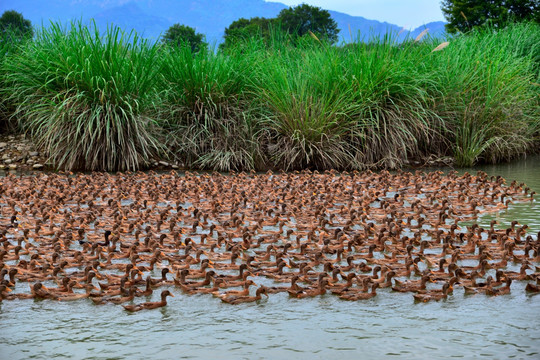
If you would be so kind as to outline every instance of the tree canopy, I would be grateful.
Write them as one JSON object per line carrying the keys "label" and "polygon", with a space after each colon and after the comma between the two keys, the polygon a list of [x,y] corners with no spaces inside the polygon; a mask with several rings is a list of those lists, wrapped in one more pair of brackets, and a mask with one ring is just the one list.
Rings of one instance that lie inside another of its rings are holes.
{"label": "tree canopy", "polygon": [[33,31],[32,26],[30,20],[25,19],[22,14],[13,10],[9,10],[4,12],[0,18],[0,33],[3,35],[9,34],[13,34],[18,37],[33,37]]}
{"label": "tree canopy", "polygon": [[221,44],[220,48],[227,48],[229,47],[239,40],[244,40],[259,35],[264,38],[268,38],[271,30],[270,30],[275,20],[262,17],[255,17],[249,19],[241,18],[232,22],[225,30],[224,38],[225,42]]}
{"label": "tree canopy", "polygon": [[208,45],[205,41],[205,36],[202,34],[196,32],[195,29],[189,26],[183,25],[177,23],[171,26],[162,37],[162,43],[172,46],[182,46],[187,45],[191,47],[192,52],[196,52],[207,49]]}
{"label": "tree canopy", "polygon": [[277,21],[281,24],[282,28],[290,33],[300,37],[309,33],[310,31],[316,35],[332,43],[337,42],[339,30],[336,23],[331,17],[328,11],[318,7],[302,4],[295,7],[291,7],[287,9],[283,9],[277,16]]}
{"label": "tree canopy", "polygon": [[291,35],[293,39],[302,37],[308,34],[310,31],[321,39],[333,43],[337,41],[339,30],[336,23],[331,17],[328,11],[323,9],[305,4],[282,10],[276,18],[262,18],[256,17],[249,19],[241,18],[233,22],[225,29],[224,42],[219,48],[227,48],[238,41],[243,40],[255,36],[262,36],[263,39],[268,39],[272,31],[283,31]]}
{"label": "tree canopy", "polygon": [[466,32],[477,26],[481,26],[488,23],[496,27],[502,26],[510,21],[515,21],[532,20],[540,23],[540,2],[537,0],[442,0],[442,10],[448,22],[446,28],[449,33]]}

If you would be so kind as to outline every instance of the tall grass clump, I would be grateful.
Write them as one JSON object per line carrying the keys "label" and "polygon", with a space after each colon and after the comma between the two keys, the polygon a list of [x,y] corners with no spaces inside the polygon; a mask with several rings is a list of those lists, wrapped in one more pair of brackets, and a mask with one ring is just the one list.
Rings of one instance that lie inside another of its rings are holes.
{"label": "tall grass clump", "polygon": [[435,110],[444,120],[450,131],[446,134],[453,145],[452,150],[457,166],[471,166],[480,161],[493,163],[510,160],[524,154],[532,148],[534,136],[538,133],[540,116],[539,109],[538,64],[538,43],[534,44],[531,39],[538,38],[538,25],[529,24],[513,25],[498,31],[488,30],[478,30],[471,34],[452,39],[449,46],[442,51],[433,53],[431,57],[431,68],[428,70],[436,83],[437,91],[433,93]]}
{"label": "tall grass clump", "polygon": [[339,168],[357,168],[359,164],[355,163],[353,142],[355,127],[351,116],[350,87],[336,86],[343,74],[343,65],[338,56],[338,49],[310,38],[292,45],[287,39],[275,34],[270,47],[259,53],[260,58],[255,65],[256,77],[252,92],[257,104],[263,109],[263,124],[268,131],[265,151],[269,154],[271,163],[276,167],[288,170],[308,167],[320,169]]}
{"label": "tall grass clump", "polygon": [[[5,29],[0,32],[0,90],[6,87],[6,73],[3,69],[3,65],[9,57],[15,55],[23,44],[32,40],[27,37],[22,36],[17,32],[11,29]],[[13,107],[6,99],[6,95],[0,93],[0,130],[3,132],[7,130],[13,130],[15,127],[12,121],[9,121],[13,111]]]}
{"label": "tall grass clump", "polygon": [[355,160],[367,167],[397,168],[410,158],[421,158],[433,152],[437,153],[444,142],[442,135],[445,126],[435,112],[430,107],[432,100],[427,88],[432,85],[429,76],[421,71],[423,65],[423,45],[409,40],[399,44],[393,35],[388,35],[383,38],[372,39],[368,44],[357,43],[345,48],[341,55],[344,65],[345,75],[340,82],[334,82],[341,88],[347,88],[350,95],[354,110],[351,114],[356,128],[356,149]]}
{"label": "tall grass clump", "polygon": [[190,168],[210,169],[223,171],[252,169],[261,168],[264,160],[259,141],[261,131],[256,112],[251,105],[246,93],[246,87],[250,79],[250,53],[243,54],[233,48],[226,55],[209,51],[201,51],[194,53],[190,47],[183,46],[178,48],[173,47],[164,49],[163,58],[163,88],[166,89],[165,102],[164,126],[167,132],[167,145],[173,156],[182,161]]}
{"label": "tall grass clump", "polygon": [[144,166],[159,153],[161,148],[156,125],[156,116],[160,98],[156,93],[156,84],[158,80],[158,45],[152,45],[132,33],[128,34],[115,27],[109,27],[103,35],[95,26],[89,27],[77,22],[66,28],[54,23],[49,27],[39,30],[34,41],[25,44],[17,54],[9,57],[3,65],[6,83],[2,93],[17,108],[12,116],[19,121],[21,127],[30,133],[40,147],[48,152],[56,168],[112,171],[121,170],[134,170]]}

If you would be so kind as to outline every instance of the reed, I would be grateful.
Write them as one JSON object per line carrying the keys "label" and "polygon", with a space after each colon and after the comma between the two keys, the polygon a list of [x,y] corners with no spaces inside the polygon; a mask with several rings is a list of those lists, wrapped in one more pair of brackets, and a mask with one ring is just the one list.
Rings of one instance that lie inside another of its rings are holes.
{"label": "reed", "polygon": [[375,167],[394,168],[401,166],[406,160],[413,158],[421,158],[427,153],[431,153],[437,150],[437,143],[441,141],[441,130],[444,126],[439,117],[430,107],[432,99],[427,89],[435,85],[429,74],[423,73],[425,46],[416,44],[418,40],[399,43],[390,35],[380,40],[372,39],[368,46],[358,46],[352,47],[342,55],[344,66],[347,70],[346,76],[342,77],[342,85],[351,87],[349,93],[353,95],[351,105],[354,110],[351,115],[355,120],[356,133],[358,133],[355,158],[367,168]]}
{"label": "reed", "polygon": [[[6,78],[6,73],[3,69],[3,65],[8,58],[15,55],[18,52],[22,45],[26,43],[29,39],[21,36],[12,30],[8,29],[0,32],[0,89],[5,88],[6,84],[5,80]],[[11,114],[13,114],[14,110],[13,104],[8,102],[5,94],[0,93],[0,130],[3,132],[10,132],[15,130],[16,126],[13,121],[10,120]]]}
{"label": "reed", "polygon": [[111,27],[102,35],[96,27],[87,27],[78,22],[66,28],[54,23],[38,31],[35,40],[24,45],[18,53],[8,58],[3,65],[5,76],[5,85],[1,93],[16,107],[12,117],[17,119],[21,128],[30,133],[38,145],[49,153],[53,163],[57,168],[112,171],[121,170],[135,170],[146,165],[160,153],[161,148],[155,115],[160,105],[155,86],[160,70],[157,64],[158,46],[150,44],[133,33],[126,33],[115,27]]}
{"label": "reed", "polygon": [[280,47],[272,47],[260,53],[261,59],[257,60],[255,70],[256,78],[251,89],[256,105],[262,108],[263,126],[268,130],[267,149],[272,166],[288,170],[308,167],[321,169],[334,168],[356,168],[360,164],[355,164],[353,143],[349,140],[354,137],[354,122],[350,115],[350,89],[337,86],[336,82],[343,70],[343,65],[337,56],[338,50],[311,38],[312,39],[296,46]]}
{"label": "reed", "polygon": [[457,166],[471,166],[478,162],[497,162],[510,160],[538,148],[540,132],[540,33],[538,24],[515,24],[502,29],[483,29],[442,41],[430,38],[429,33],[399,43],[394,35],[338,46],[331,46],[312,35],[294,39],[277,29],[270,29],[270,35],[245,39],[221,51],[200,51],[194,54],[189,47],[172,48],[149,43],[132,33],[128,34],[112,27],[102,34],[95,28],[74,23],[68,29],[56,24],[39,31],[33,41],[18,44],[12,51],[0,44],[0,52],[9,53],[0,59],[0,104],[11,119],[16,119],[21,131],[27,131],[50,156],[57,168],[93,170],[134,170],[145,166],[158,157],[171,157],[192,168],[226,171],[278,169],[351,169],[398,168],[409,161],[452,155]]}
{"label": "reed", "polygon": [[538,75],[538,64],[534,61],[538,53],[538,45],[532,45],[531,39],[538,30],[538,26],[530,24],[514,25],[498,31],[483,30],[452,40],[445,50],[431,54],[428,72],[433,76],[435,87],[433,94],[435,109],[449,129],[445,136],[453,143],[452,152],[458,166],[471,166],[480,161],[493,163],[510,160],[524,154],[531,149],[535,136],[538,132],[539,106],[538,88],[533,84]]}
{"label": "reed", "polygon": [[173,156],[189,167],[224,171],[250,169],[254,169],[264,162],[263,156],[258,140],[260,132],[257,119],[249,102],[246,87],[250,79],[247,70],[250,66],[249,56],[244,56],[231,50],[227,56],[208,51],[192,52],[190,48],[185,46],[177,49],[170,48],[163,55],[163,69],[162,73],[167,113],[163,115],[164,126],[167,132],[167,144]]}

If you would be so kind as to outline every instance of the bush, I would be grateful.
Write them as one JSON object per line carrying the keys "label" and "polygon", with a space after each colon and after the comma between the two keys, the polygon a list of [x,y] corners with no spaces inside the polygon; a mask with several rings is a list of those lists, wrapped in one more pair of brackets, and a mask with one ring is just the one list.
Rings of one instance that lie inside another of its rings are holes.
{"label": "bush", "polygon": [[531,46],[530,39],[533,33],[538,31],[538,25],[522,24],[509,27],[500,31],[486,30],[476,30],[472,34],[454,39],[444,51],[433,53],[429,70],[436,82],[437,92],[433,94],[436,111],[444,120],[450,130],[447,135],[453,144],[453,155],[458,166],[471,166],[480,161],[493,163],[510,160],[526,153],[531,147],[535,132],[539,130],[539,89],[535,82],[538,78],[534,58],[538,53],[538,42],[535,50],[524,54],[523,49]]}
{"label": "bush", "polygon": [[7,83],[2,92],[7,99],[17,107],[13,115],[19,122],[21,127],[29,132],[40,147],[46,149],[56,167],[65,169],[98,170],[114,171],[119,170],[134,170],[146,165],[161,149],[156,126],[156,115],[160,106],[155,87],[160,69],[157,65],[158,46],[149,44],[134,33],[126,34],[118,28],[108,28],[102,37],[97,28],[90,28],[79,23],[72,23],[70,28],[65,29],[56,23],[37,32],[35,41],[25,44],[19,53],[9,57],[3,65]]}
{"label": "bush", "polygon": [[168,135],[167,143],[174,157],[182,161],[189,167],[219,170],[223,171],[259,168],[264,161],[259,143],[259,126],[248,99],[245,87],[249,80],[249,73],[245,71],[250,65],[247,57],[239,52],[230,52],[228,56],[217,55],[212,52],[201,52],[194,54],[189,46],[183,46],[178,49],[170,49],[164,55],[163,77],[166,90],[167,112],[164,116]]}

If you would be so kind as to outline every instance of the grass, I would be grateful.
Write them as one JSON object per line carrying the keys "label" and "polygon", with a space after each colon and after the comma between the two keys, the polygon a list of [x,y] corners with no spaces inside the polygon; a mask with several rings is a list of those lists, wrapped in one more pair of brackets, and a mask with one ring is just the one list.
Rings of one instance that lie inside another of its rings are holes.
{"label": "grass", "polygon": [[[8,31],[0,32],[0,68],[2,70],[5,60],[17,53],[21,46],[26,43],[27,39],[18,35],[16,32],[7,30]],[[6,96],[1,94],[0,95],[0,129],[2,132],[11,131],[15,128],[14,124],[10,120],[10,116],[14,111],[13,107],[6,101]],[[5,74],[0,69],[0,89],[5,88]]]}
{"label": "grass", "polygon": [[7,59],[3,65],[6,85],[2,92],[9,103],[14,104],[15,110],[12,116],[17,119],[21,128],[32,135],[40,147],[47,150],[55,167],[66,169],[103,170],[134,170],[146,165],[151,159],[159,154],[161,147],[158,137],[156,118],[160,104],[156,85],[161,68],[157,67],[158,46],[149,44],[135,34],[127,34],[116,28],[109,28],[102,36],[97,29],[75,23],[66,29],[56,23],[37,32],[36,38],[22,47],[20,51]]}
{"label": "grass", "polygon": [[510,160],[528,152],[539,129],[538,86],[533,85],[538,73],[538,62],[534,62],[539,50],[537,43],[534,52],[529,38],[538,32],[538,25],[520,25],[495,32],[488,29],[474,33],[451,42],[447,51],[434,53],[431,62],[429,72],[434,75],[437,91],[434,95],[436,105],[435,110],[449,128],[448,138],[453,142],[453,155],[458,166],[471,166],[480,161],[493,163]]}
{"label": "grass", "polygon": [[256,78],[251,90],[256,103],[262,110],[262,125],[267,131],[267,152],[272,164],[276,167],[288,170],[308,167],[321,169],[354,167],[354,149],[350,140],[354,135],[354,122],[350,115],[350,95],[347,88],[340,88],[334,85],[335,81],[340,78],[343,68],[339,58],[335,57],[337,49],[315,42],[309,41],[296,47],[262,49],[259,53],[260,58],[255,64],[254,71]]}
{"label": "grass", "polygon": [[182,161],[189,167],[226,171],[248,169],[253,169],[264,161],[258,140],[260,130],[246,91],[249,75],[244,69],[250,64],[244,57],[221,56],[209,51],[200,51],[193,54],[190,47],[185,46],[178,49],[168,48],[163,51],[163,88],[165,89],[166,111],[163,117],[167,136],[167,143],[173,157]]}
{"label": "grass", "polygon": [[201,51],[194,53],[188,48],[171,48],[145,42],[134,33],[128,34],[112,27],[102,34],[77,22],[67,29],[55,24],[39,32],[33,41],[20,44],[0,62],[1,97],[4,110],[47,151],[57,168],[93,170],[132,170],[144,167],[156,157],[170,157],[192,168],[226,171],[277,169],[348,169],[397,168],[411,160],[452,156],[457,166],[470,166],[476,163],[508,161],[534,150],[540,138],[540,33],[538,24],[516,24],[500,30],[486,29],[448,39],[446,47],[428,36],[399,43],[392,37],[332,47],[312,36],[297,42],[276,31],[270,39],[251,38],[223,52]]}

